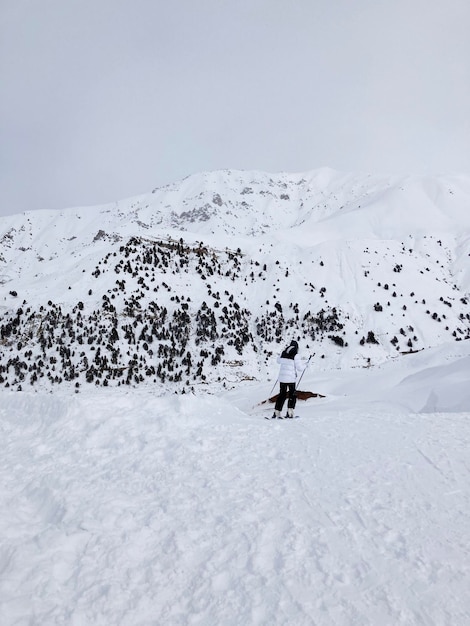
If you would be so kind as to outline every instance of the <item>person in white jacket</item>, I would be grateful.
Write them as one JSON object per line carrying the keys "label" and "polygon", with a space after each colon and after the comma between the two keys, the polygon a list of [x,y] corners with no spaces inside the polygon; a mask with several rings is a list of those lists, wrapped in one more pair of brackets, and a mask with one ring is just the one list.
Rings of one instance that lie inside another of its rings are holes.
{"label": "person in white jacket", "polygon": [[280,392],[276,401],[274,413],[271,419],[282,419],[281,412],[286,398],[288,398],[288,408],[286,417],[293,418],[296,401],[296,381],[305,368],[305,364],[298,354],[298,344],[294,339],[278,357],[277,361],[280,365],[280,370],[278,378],[280,385]]}

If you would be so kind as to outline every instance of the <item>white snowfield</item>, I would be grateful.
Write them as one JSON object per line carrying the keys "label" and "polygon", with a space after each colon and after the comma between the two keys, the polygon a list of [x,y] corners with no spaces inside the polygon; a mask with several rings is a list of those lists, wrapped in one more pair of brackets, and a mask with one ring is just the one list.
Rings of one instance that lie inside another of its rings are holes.
{"label": "white snowfield", "polygon": [[470,625],[470,345],[460,342],[401,357],[376,368],[321,372],[314,359],[300,386],[327,396],[298,403],[299,420],[267,421],[272,409],[254,405],[268,396],[274,383],[247,383],[228,393],[157,396],[157,389],[90,389],[82,393],[0,392],[0,625],[5,626],[125,626],[176,625],[461,626]]}

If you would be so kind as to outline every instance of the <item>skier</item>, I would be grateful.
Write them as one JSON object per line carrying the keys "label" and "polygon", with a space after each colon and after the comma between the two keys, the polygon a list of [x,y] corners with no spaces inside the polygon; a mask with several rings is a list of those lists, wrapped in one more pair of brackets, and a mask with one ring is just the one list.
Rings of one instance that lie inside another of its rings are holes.
{"label": "skier", "polygon": [[282,419],[281,412],[287,396],[288,402],[287,418],[293,418],[296,401],[296,382],[299,375],[305,370],[306,365],[298,354],[298,344],[294,339],[277,358],[277,361],[280,365],[280,370],[278,378],[280,385],[280,392],[276,401],[274,413],[271,419]]}

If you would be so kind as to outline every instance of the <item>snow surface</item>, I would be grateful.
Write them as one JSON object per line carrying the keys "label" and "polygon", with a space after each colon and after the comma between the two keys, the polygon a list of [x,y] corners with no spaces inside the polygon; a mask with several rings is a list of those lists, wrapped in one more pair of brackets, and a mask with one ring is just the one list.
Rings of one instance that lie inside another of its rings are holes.
{"label": "snow surface", "polygon": [[[317,373],[313,364],[304,377],[305,387],[328,395],[298,403],[299,420],[267,421],[272,409],[257,403],[269,395],[272,383],[246,383],[234,390],[216,395],[155,395],[149,388],[130,391],[95,389],[76,395],[1,391],[0,420],[2,455],[0,462],[0,624],[5,625],[179,625],[194,624],[349,625],[470,624],[470,431],[469,394],[458,382],[468,378],[470,347],[464,342],[405,357],[377,368]],[[457,385],[451,402],[439,393],[447,376]]]}

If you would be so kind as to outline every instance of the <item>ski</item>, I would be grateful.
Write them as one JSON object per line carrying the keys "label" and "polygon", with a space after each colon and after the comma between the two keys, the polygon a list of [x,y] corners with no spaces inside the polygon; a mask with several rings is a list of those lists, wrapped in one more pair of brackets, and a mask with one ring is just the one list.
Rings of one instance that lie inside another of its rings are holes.
{"label": "ski", "polygon": [[298,419],[301,417],[298,415],[296,415],[292,417],[286,416],[282,416],[277,418],[270,416],[265,416],[263,417],[267,420],[283,420]]}

